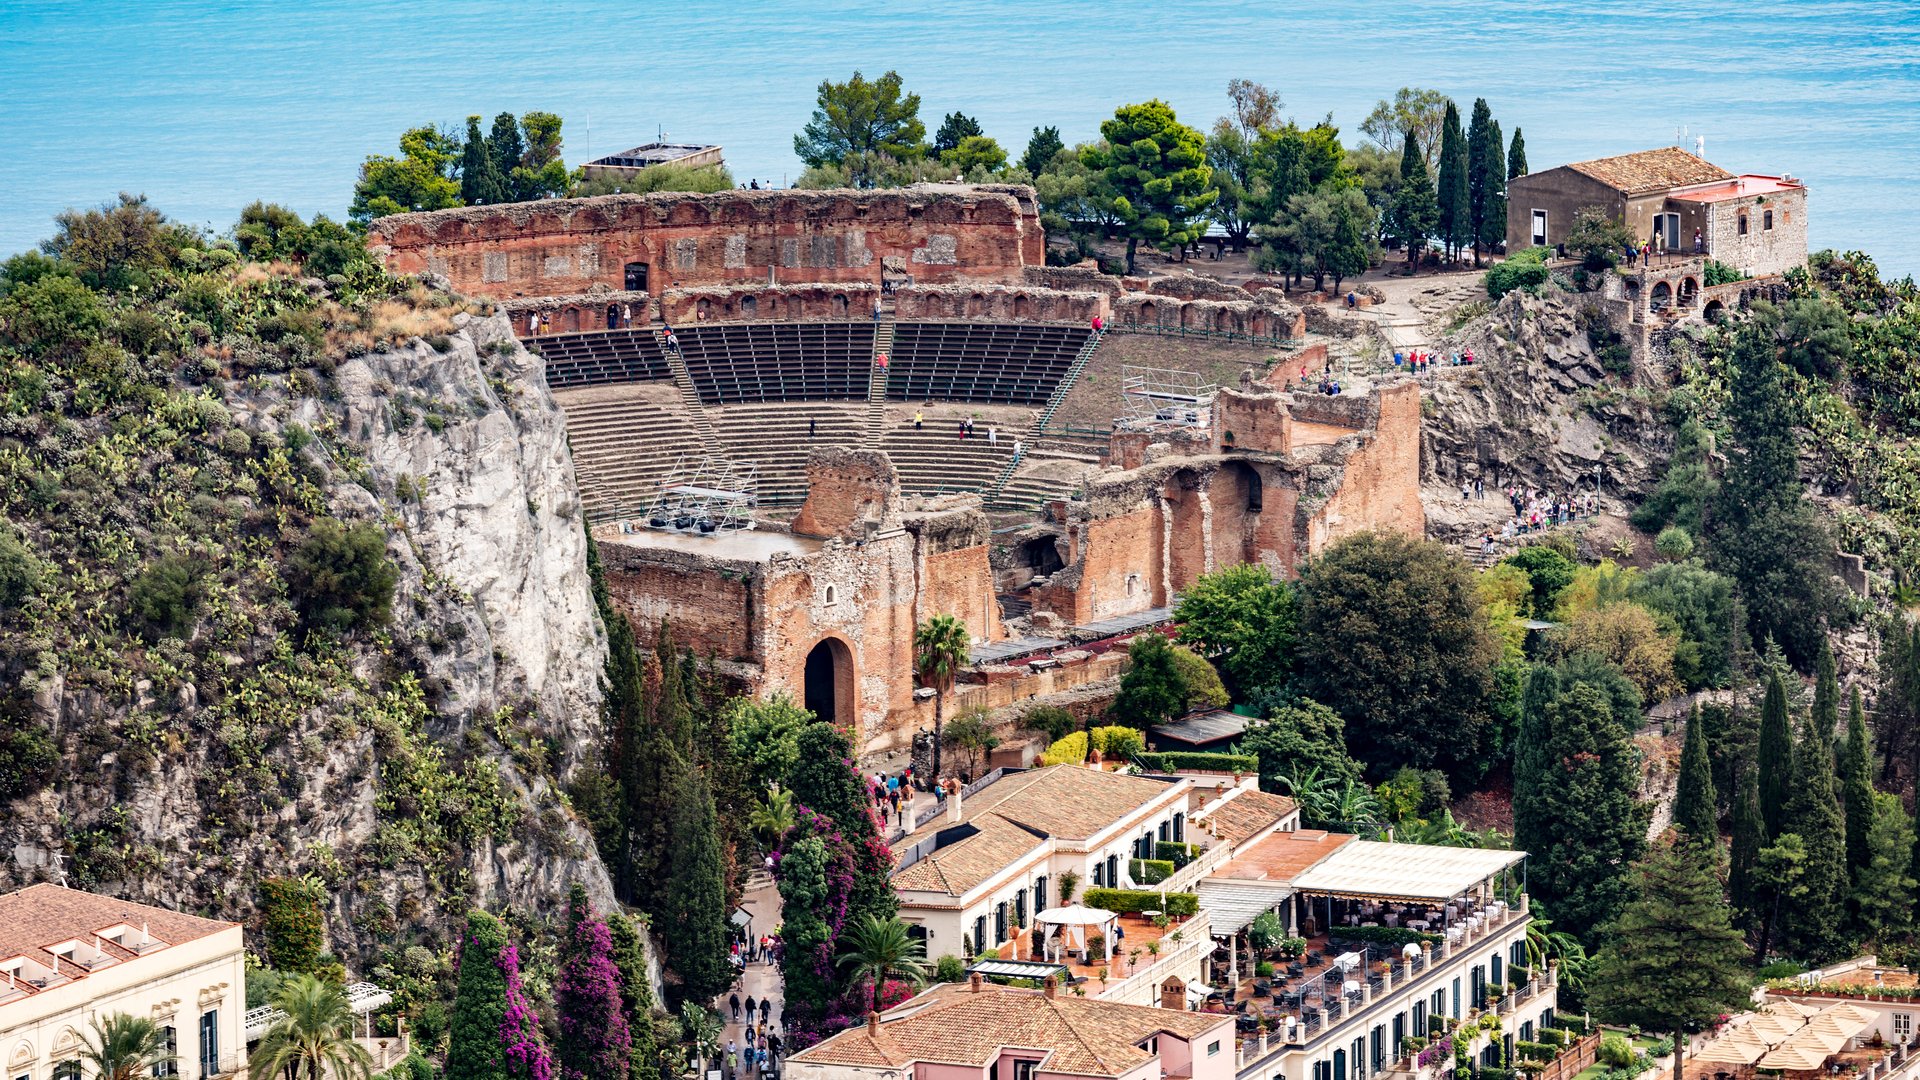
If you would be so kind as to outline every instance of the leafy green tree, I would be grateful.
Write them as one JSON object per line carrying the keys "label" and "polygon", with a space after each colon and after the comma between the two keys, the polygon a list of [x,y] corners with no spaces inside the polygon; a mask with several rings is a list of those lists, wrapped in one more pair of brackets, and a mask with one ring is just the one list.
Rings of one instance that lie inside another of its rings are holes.
{"label": "leafy green tree", "polygon": [[1229,79],[1228,95],[1232,105],[1232,116],[1218,118],[1207,141],[1207,158],[1219,196],[1214,205],[1211,218],[1223,228],[1235,250],[1243,250],[1255,224],[1265,219],[1262,209],[1266,201],[1259,189],[1263,180],[1272,180],[1261,167],[1260,143],[1263,136],[1278,129],[1282,104],[1278,93],[1249,79]]}
{"label": "leafy green tree", "polygon": [[1008,157],[1006,152],[993,138],[982,135],[972,135],[962,140],[959,145],[940,154],[941,161],[957,170],[964,177],[979,174],[975,171],[996,175],[1006,169]]}
{"label": "leafy green tree", "polygon": [[139,1080],[150,1075],[165,1075],[164,1069],[177,1066],[177,1057],[169,1048],[165,1032],[151,1019],[115,1012],[92,1017],[89,1033],[82,1037],[78,1058],[86,1068],[91,1080]]}
{"label": "leafy green tree", "polygon": [[942,775],[941,745],[944,739],[943,724],[944,694],[950,690],[957,672],[970,661],[971,639],[964,625],[951,614],[938,614],[921,623],[914,633],[914,656],[915,674],[921,685],[935,690],[935,709],[933,775],[936,780]]}
{"label": "leafy green tree", "polygon": [[1127,239],[1127,273],[1136,273],[1136,251],[1142,239],[1169,251],[1180,250],[1204,233],[1204,214],[1218,195],[1211,185],[1211,169],[1206,162],[1205,135],[1179,122],[1172,108],[1158,99],[1142,104],[1120,106],[1114,117],[1101,123],[1102,143],[1082,150],[1082,162],[1100,172],[1105,189],[1112,193],[1107,205]]}
{"label": "leafy green tree", "polygon": [[1467,172],[1468,214],[1476,267],[1480,265],[1483,246],[1490,248],[1504,241],[1506,225],[1504,149],[1497,124],[1492,119],[1490,109],[1484,98],[1477,98],[1473,105],[1467,133]]}
{"label": "leafy green tree", "polygon": [[183,250],[202,246],[203,241],[193,229],[172,221],[148,203],[146,196],[122,193],[114,201],[87,211],[67,210],[55,216],[56,234],[41,245],[43,252],[64,264],[88,287],[117,293],[135,286],[148,286],[156,275],[176,265]]}
{"label": "leafy green tree", "polygon": [[1001,744],[990,722],[991,710],[983,706],[977,706],[963,711],[947,724],[944,737],[949,746],[966,755],[968,775],[980,776],[983,757]]}
{"label": "leafy green tree", "polygon": [[313,973],[320,969],[325,951],[325,920],[322,908],[325,891],[323,885],[315,878],[272,877],[260,883],[261,928],[265,957],[269,966],[282,973]]}
{"label": "leafy green tree", "polygon": [[1754,767],[1749,766],[1741,771],[1732,814],[1732,835],[1728,887],[1729,900],[1737,923],[1751,930],[1764,915],[1769,898],[1759,874],[1761,852],[1767,845],[1764,821],[1759,804],[1759,788]]}
{"label": "leafy green tree", "polygon": [[1403,87],[1397,90],[1393,99],[1380,101],[1360,125],[1360,130],[1386,152],[1401,156],[1407,143],[1413,143],[1424,165],[1430,169],[1441,142],[1445,115],[1450,99],[1438,91],[1411,87]]}
{"label": "leafy green tree", "polygon": [[1522,129],[1516,127],[1507,154],[1507,179],[1512,180],[1529,172]]}
{"label": "leafy green tree", "polygon": [[1283,702],[1269,702],[1262,707],[1266,719],[1250,723],[1236,750],[1256,756],[1262,790],[1280,793],[1280,776],[1304,776],[1310,769],[1338,784],[1361,778],[1362,765],[1347,754],[1345,721],[1330,708],[1305,698]]}
{"label": "leafy green tree", "polygon": [[816,723],[800,735],[798,762],[788,785],[797,806],[830,820],[836,828],[851,860],[852,885],[846,892],[846,918],[851,921],[868,914],[889,918],[897,912],[897,898],[890,884],[891,858],[879,833],[864,781],[852,764],[854,754],[846,736],[831,724]]}
{"label": "leafy green tree", "polygon": [[777,870],[777,881],[782,903],[781,936],[784,948],[781,958],[783,996],[782,1013],[791,1028],[793,1018],[815,1015],[824,1010],[834,991],[826,971],[818,962],[822,952],[832,948],[832,929],[825,918],[834,900],[828,880],[829,857],[824,841],[818,836],[807,836],[792,843],[781,855]]}
{"label": "leafy green tree", "polygon": [[[63,275],[49,275],[14,288],[0,302],[0,340],[53,361],[76,355],[96,343],[107,322],[107,312],[98,295],[74,277]],[[37,405],[46,388],[41,380],[32,405]]]}
{"label": "leafy green tree", "polygon": [[926,127],[919,118],[920,96],[903,92],[901,76],[890,70],[878,79],[869,82],[858,70],[845,84],[825,80],[818,86],[817,105],[809,122],[793,141],[796,155],[809,167],[844,166],[855,187],[873,187],[881,157],[902,161],[918,160],[926,154]]}
{"label": "leafy green tree", "polygon": [[1199,576],[1180,597],[1175,613],[1176,640],[1212,657],[1243,697],[1260,688],[1283,684],[1290,676],[1299,622],[1299,605],[1294,587],[1261,565],[1241,564]]}
{"label": "leafy green tree", "polygon": [[1616,1023],[1672,1033],[1674,1041],[1674,1080],[1681,1080],[1688,1032],[1700,1029],[1723,1014],[1748,1008],[1752,996],[1741,937],[1731,926],[1716,874],[1711,845],[1685,841],[1660,843],[1632,869],[1632,899],[1609,930],[1612,942],[1599,958],[1587,986],[1593,1010]]}
{"label": "leafy green tree", "polygon": [[733,981],[727,945],[725,867],[711,794],[705,777],[695,770],[681,776],[675,806],[671,868],[660,924],[668,966],[679,976],[686,1000],[710,1001]]}
{"label": "leafy green tree", "polygon": [[1043,128],[1036,126],[1020,159],[1020,166],[1032,176],[1036,178],[1050,166],[1065,147],[1057,127],[1051,125]]}
{"label": "leafy green tree", "polygon": [[1232,700],[1216,668],[1206,659],[1188,648],[1175,646],[1172,651],[1176,669],[1188,689],[1185,709],[1190,710],[1208,708],[1225,708]]}
{"label": "leafy green tree", "polygon": [[783,693],[776,691],[764,701],[744,696],[729,699],[723,708],[723,717],[732,745],[732,755],[745,764],[752,787],[758,789],[785,782],[797,762],[799,734],[817,720],[812,713]]}
{"label": "leafy green tree", "polygon": [[1691,838],[1706,842],[1718,843],[1718,813],[1707,750],[1705,726],[1696,707],[1687,727],[1673,812],[1673,824]]}
{"label": "leafy green tree", "polygon": [[602,174],[576,184],[570,193],[577,198],[619,193],[643,194],[654,192],[678,192],[711,193],[733,190],[736,185],[731,172],[723,164],[692,167],[668,163],[646,167],[628,175],[615,176]]}
{"label": "leafy green tree", "polygon": [[1441,134],[1441,141],[1436,182],[1438,209],[1436,232],[1446,245],[1450,257],[1473,237],[1473,228],[1468,197],[1467,148],[1457,107],[1450,99],[1446,106]]}
{"label": "leafy green tree", "polygon": [[515,181],[514,172],[522,167],[526,149],[520,133],[519,122],[511,112],[501,112],[494,118],[486,140],[486,146],[492,161],[492,173],[501,179],[503,199],[514,201],[532,197],[531,193],[523,192]]}
{"label": "leafy green tree", "polygon": [[1836,766],[1832,746],[1832,726],[1822,729],[1819,720],[1810,717],[1794,752],[1794,768],[1785,819],[1805,842],[1806,856],[1803,877],[1804,895],[1789,909],[1782,928],[1787,940],[1805,955],[1822,959],[1835,954],[1844,947],[1845,903],[1849,888],[1845,825],[1835,785]]}
{"label": "leafy green tree", "polygon": [[460,943],[458,975],[450,1026],[450,1039],[444,1075],[469,1080],[542,1080],[551,1075],[551,1064],[520,982],[518,953],[500,919],[477,909],[470,912]]}
{"label": "leafy green tree", "polygon": [[1299,664],[1301,691],[1345,717],[1357,756],[1379,769],[1442,767],[1456,780],[1477,780],[1491,764],[1480,748],[1491,724],[1492,668],[1501,647],[1487,620],[1471,571],[1441,545],[1396,534],[1365,532],[1340,539],[1303,568],[1298,585],[1301,605]]}
{"label": "leafy green tree", "polygon": [[897,919],[884,919],[868,916],[847,930],[841,938],[842,952],[837,959],[838,966],[849,969],[854,980],[869,979],[872,984],[871,1007],[876,1012],[882,1008],[882,993],[888,979],[903,978],[918,986],[923,982],[929,969],[922,942],[909,935],[906,924]]}
{"label": "leafy green tree", "polygon": [[[658,1080],[662,1054],[654,1036],[654,1002],[648,980],[648,961],[643,936],[632,919],[618,912],[610,912],[606,919],[610,942],[609,956],[617,970],[622,1013],[628,1028],[631,1044],[631,1072],[636,1080]],[[584,907],[585,897],[582,889],[579,903]]]}
{"label": "leafy green tree", "polygon": [[1736,673],[1738,652],[1744,639],[1745,611],[1732,580],[1689,561],[1660,565],[1639,576],[1629,586],[1629,599],[1671,622],[1681,638],[1674,651],[1674,673],[1688,690],[1731,687]]}
{"label": "leafy green tree", "polygon": [[[1625,870],[1644,848],[1649,808],[1638,801],[1638,764],[1628,733],[1615,719],[1611,703],[1601,691],[1586,683],[1571,683],[1545,706],[1546,743],[1540,755],[1545,767],[1530,780],[1538,786],[1523,796],[1534,810],[1529,819],[1541,833],[1515,837],[1515,843],[1531,852],[1531,883],[1563,928],[1586,941],[1618,914],[1628,895]],[[1515,788],[1516,805],[1523,799],[1522,791]]]}
{"label": "leafy green tree", "polygon": [[1601,272],[1616,266],[1634,238],[1623,222],[1611,216],[1604,208],[1597,206],[1584,206],[1577,210],[1570,225],[1566,241],[1566,249],[1582,257],[1582,266],[1590,272]]}
{"label": "leafy green tree", "polygon": [[398,569],[386,553],[386,535],[377,525],[366,523],[349,526],[331,517],[315,520],[300,546],[286,559],[283,575],[308,627],[345,632],[363,626],[382,626],[390,620],[393,591],[398,579]]}
{"label": "leafy green tree", "polygon": [[497,167],[493,152],[480,128],[480,116],[475,115],[467,117],[467,133],[461,159],[461,200],[468,205],[491,205],[507,201],[505,178]]}
{"label": "leafy green tree", "polygon": [[310,974],[296,974],[282,981],[269,1002],[281,1013],[250,1052],[248,1064],[250,1080],[267,1080],[290,1077],[296,1080],[370,1080],[374,1060],[368,1050],[355,1041],[353,1030],[355,1018],[343,987]]}
{"label": "leafy green tree", "polygon": [[519,166],[507,170],[505,176],[512,195],[515,199],[524,200],[563,196],[569,193],[571,182],[562,157],[563,141],[563,120],[558,114],[542,111],[531,111],[520,116],[520,128],[524,148]]}
{"label": "leafy green tree", "polygon": [[1419,152],[1417,141],[1410,130],[1403,143],[1399,185],[1391,211],[1386,217],[1385,230],[1388,236],[1403,244],[1408,254],[1409,270],[1417,267],[1420,254],[1435,233],[1438,217],[1437,198],[1427,164]]}
{"label": "leafy green tree", "polygon": [[1525,546],[1501,561],[1526,571],[1532,590],[1530,612],[1535,618],[1547,619],[1552,617],[1558,605],[1560,595],[1573,583],[1576,566],[1571,559],[1554,548],[1543,544]]}
{"label": "leafy green tree", "polygon": [[1773,840],[1788,829],[1787,805],[1792,788],[1793,751],[1784,680],[1777,669],[1768,672],[1763,698],[1757,756],[1757,772],[1760,800],[1768,838]]}
{"label": "leafy green tree", "polygon": [[205,560],[191,554],[169,554],[161,557],[148,564],[132,582],[129,597],[130,614],[153,638],[189,636],[205,594],[211,568]]}
{"label": "leafy green tree", "polygon": [[1778,318],[1770,320],[1783,363],[1805,377],[1832,380],[1844,370],[1852,350],[1851,317],[1836,301],[1823,296],[1791,298],[1778,308]]}
{"label": "leafy green tree", "polygon": [[1324,287],[1327,275],[1335,279],[1335,289],[1347,277],[1361,273],[1370,265],[1374,249],[1372,239],[1376,231],[1372,208],[1361,188],[1347,184],[1327,184],[1290,197],[1272,224],[1254,228],[1263,245],[1262,266],[1280,266],[1296,277],[1302,274],[1313,276],[1316,290]]}
{"label": "leafy green tree", "polygon": [[[1876,819],[1875,794],[1872,779],[1872,766],[1861,694],[1857,685],[1851,691],[1845,751],[1841,770],[1845,811],[1847,860],[1852,880],[1857,884],[1872,857],[1870,838]],[[1823,670],[1830,670],[1832,661],[1830,651],[1823,651]]]}
{"label": "leafy green tree", "polygon": [[1122,680],[1110,713],[1116,722],[1136,728],[1143,729],[1184,713],[1189,692],[1189,688],[1175,660],[1172,647],[1163,634],[1151,630],[1134,636],[1128,650],[1129,667]]}
{"label": "leafy green tree", "polygon": [[957,148],[968,138],[984,136],[984,131],[977,120],[960,112],[956,111],[946,115],[936,133],[932,145],[932,152],[937,155],[942,155]]}
{"label": "leafy green tree", "polygon": [[444,209],[461,205],[461,187],[457,178],[462,146],[459,137],[426,125],[403,133],[399,140],[400,156],[370,155],[362,165],[348,216],[362,225],[378,217],[405,212]]}
{"label": "leafy green tree", "polygon": [[1885,942],[1911,930],[1914,920],[1917,882],[1911,866],[1911,854],[1915,841],[1913,829],[1898,795],[1874,792],[1871,796],[1873,811],[1868,837],[1868,860],[1859,870],[1853,893],[1853,900],[1863,926],[1872,941]]}

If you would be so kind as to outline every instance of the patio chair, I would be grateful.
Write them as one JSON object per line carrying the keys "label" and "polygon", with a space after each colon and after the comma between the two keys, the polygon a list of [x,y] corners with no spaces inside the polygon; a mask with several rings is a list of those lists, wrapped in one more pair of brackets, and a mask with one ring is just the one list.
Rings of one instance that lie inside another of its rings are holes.
{"label": "patio chair", "polygon": [[1304,967],[1298,962],[1288,963],[1286,970],[1288,974],[1291,978],[1301,978],[1304,974]]}

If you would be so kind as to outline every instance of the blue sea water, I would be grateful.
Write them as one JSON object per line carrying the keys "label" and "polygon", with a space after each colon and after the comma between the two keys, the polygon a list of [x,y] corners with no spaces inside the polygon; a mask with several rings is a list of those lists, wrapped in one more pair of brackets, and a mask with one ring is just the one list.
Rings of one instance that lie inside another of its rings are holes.
{"label": "blue sea water", "polygon": [[143,0],[0,0],[0,254],[26,249],[46,236],[59,209],[97,204],[120,190],[143,192],[175,218],[224,230],[254,197],[342,216],[362,157],[392,150],[399,131],[422,122],[459,125],[467,114],[547,109],[565,116],[569,162],[667,136],[723,144],[736,178],[780,182],[798,174],[790,138],[806,121],[819,80],[899,69],[932,127],[946,110],[965,110],[1017,154],[1034,125],[1057,124],[1069,142],[1092,137],[1116,104],[1158,96],[1202,128],[1224,111],[1227,78],[1246,76],[1280,89],[1290,114],[1306,122],[1330,114],[1352,137],[1373,102],[1405,84],[1436,87],[1466,105],[1484,95],[1507,132],[1523,127],[1533,168],[1671,143],[1679,127],[1705,136],[1708,157],[1735,171],[1791,172],[1811,184],[1811,244],[1868,250],[1894,273],[1920,273],[1920,2],[1892,0],[1722,0],[1697,4],[1610,0],[1397,0],[1313,5],[1241,0],[1162,0],[1152,4],[1064,0],[609,2],[318,0],[271,2]]}

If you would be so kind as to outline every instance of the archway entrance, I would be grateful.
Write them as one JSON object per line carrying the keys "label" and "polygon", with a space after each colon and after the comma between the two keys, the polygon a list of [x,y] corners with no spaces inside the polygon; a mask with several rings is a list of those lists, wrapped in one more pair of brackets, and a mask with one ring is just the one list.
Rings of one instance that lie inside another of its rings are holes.
{"label": "archway entrance", "polygon": [[803,705],[819,719],[850,726],[855,722],[852,657],[848,645],[836,638],[825,638],[815,645],[806,658],[803,677]]}

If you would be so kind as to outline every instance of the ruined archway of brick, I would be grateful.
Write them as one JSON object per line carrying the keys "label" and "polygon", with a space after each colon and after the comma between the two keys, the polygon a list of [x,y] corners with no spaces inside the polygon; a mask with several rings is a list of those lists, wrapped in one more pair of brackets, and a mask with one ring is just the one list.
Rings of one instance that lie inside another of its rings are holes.
{"label": "ruined archway of brick", "polygon": [[809,651],[803,669],[803,705],[821,719],[851,728],[856,725],[855,674],[852,653],[847,643],[837,637],[829,636],[821,640]]}
{"label": "ruined archway of brick", "polygon": [[1259,561],[1256,541],[1264,508],[1264,486],[1261,478],[1253,468],[1244,462],[1230,460],[1222,464],[1209,483],[1209,501],[1211,513],[1213,569],[1218,569],[1245,562]]}

